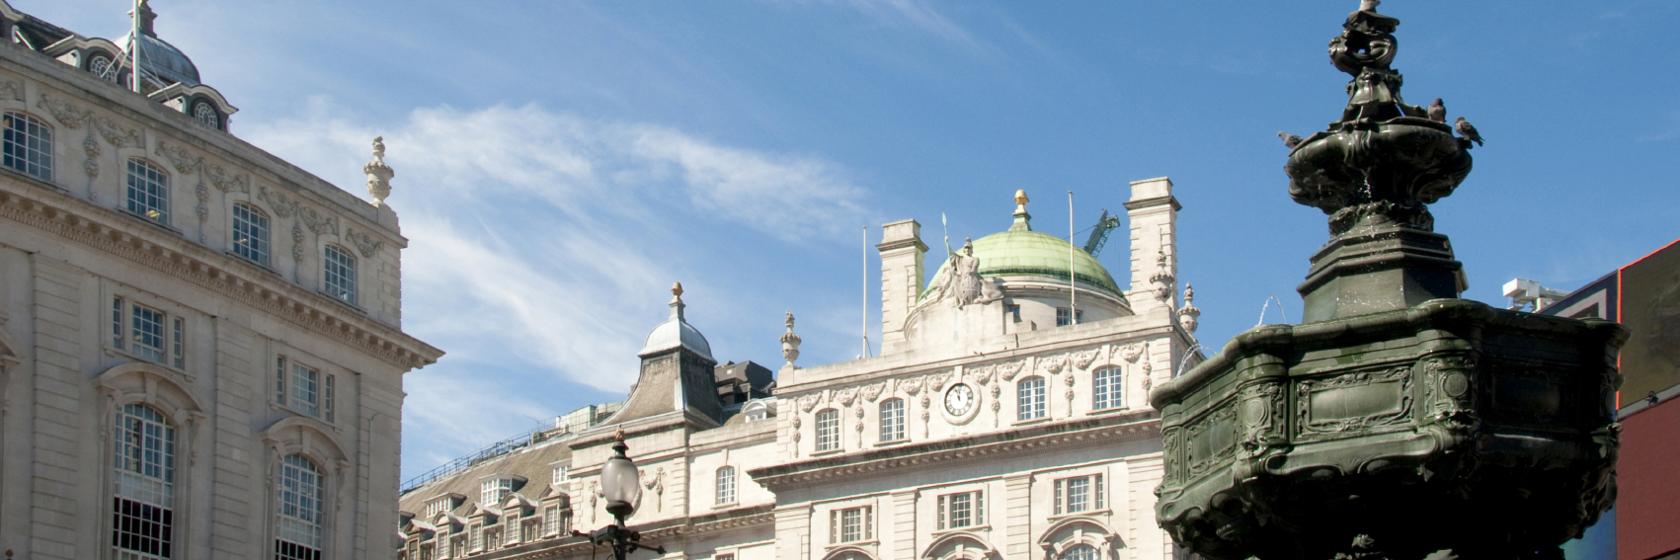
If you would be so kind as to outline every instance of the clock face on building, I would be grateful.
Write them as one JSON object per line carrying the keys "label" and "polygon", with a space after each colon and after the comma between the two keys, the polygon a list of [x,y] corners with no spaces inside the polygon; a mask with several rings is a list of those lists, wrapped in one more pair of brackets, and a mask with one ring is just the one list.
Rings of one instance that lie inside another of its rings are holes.
{"label": "clock face on building", "polygon": [[975,406],[976,394],[970,386],[964,383],[956,383],[946,392],[944,402],[947,413],[952,416],[964,416]]}

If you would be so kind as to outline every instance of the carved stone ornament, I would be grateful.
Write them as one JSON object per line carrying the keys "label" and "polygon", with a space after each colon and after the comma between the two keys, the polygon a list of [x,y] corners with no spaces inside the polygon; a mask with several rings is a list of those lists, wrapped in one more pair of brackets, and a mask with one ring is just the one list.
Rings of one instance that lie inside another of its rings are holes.
{"label": "carved stone ornament", "polygon": [[374,206],[381,206],[391,193],[390,181],[394,174],[394,170],[384,162],[385,150],[385,145],[382,137],[376,137],[372,143],[372,159],[362,168],[367,177],[367,186],[369,194],[374,200]]}
{"label": "carved stone ornament", "polygon": [[85,174],[91,181],[97,177],[99,173],[99,166],[97,160],[102,151],[99,144],[94,138],[93,132],[90,129],[84,137],[82,144],[85,159],[83,163],[83,170]]}
{"label": "carved stone ornament", "polygon": [[811,412],[821,401],[821,394],[811,394],[800,396],[798,399],[799,406],[801,411],[807,413]]}
{"label": "carved stone ornament", "polygon": [[298,211],[299,219],[314,233],[318,235],[329,233],[339,235],[339,223],[338,216],[325,214],[308,207],[300,207]]}
{"label": "carved stone ornament", "polygon": [[1101,353],[1102,347],[1099,346],[1085,350],[1074,352],[1072,357],[1075,367],[1082,370],[1088,369]]}
{"label": "carved stone ornament", "polygon": [[281,218],[290,218],[298,212],[300,206],[297,201],[265,185],[259,185],[257,189],[256,198],[263,202]]}
{"label": "carved stone ornament", "polygon": [[993,376],[995,368],[995,364],[987,364],[978,366],[964,368],[964,374],[966,378],[973,380],[982,385],[987,384]]}
{"label": "carved stone ornament", "polygon": [[1001,378],[1006,381],[1012,381],[1023,369],[1026,361],[1023,359],[1007,362],[1001,362],[996,365],[996,370]]}
{"label": "carved stone ornament", "polygon": [[92,115],[92,111],[79,109],[73,104],[66,100],[54,97],[43,93],[38,99],[37,107],[44,109],[57,121],[66,128],[73,129],[80,129],[83,125]]}
{"label": "carved stone ornament", "polygon": [[366,233],[352,228],[345,227],[346,236],[363,256],[371,258],[382,248],[383,242]]}
{"label": "carved stone ornament", "polygon": [[900,382],[899,386],[907,395],[915,395],[922,390],[926,381],[924,377],[917,377],[905,382]]}
{"label": "carved stone ornament", "polygon": [[294,221],[290,230],[290,234],[292,242],[291,253],[293,260],[297,262],[301,262],[305,254],[305,240],[304,231],[300,223]]}
{"label": "carved stone ornament", "polygon": [[0,96],[17,101],[21,102],[26,100],[23,83],[9,80],[0,80]]}
{"label": "carved stone ornament", "polygon": [[862,393],[864,399],[870,402],[875,402],[881,395],[886,386],[886,382],[877,382],[863,386]]}
{"label": "carved stone ornament", "polygon": [[849,406],[855,401],[858,394],[859,388],[855,387],[851,387],[836,391],[834,395],[834,400],[842,406]]}
{"label": "carved stone ornament", "polygon": [[1121,351],[1122,358],[1129,362],[1136,362],[1143,352],[1148,342],[1141,342],[1125,346]]}
{"label": "carved stone ornament", "polygon": [[1059,354],[1052,356],[1039,356],[1036,361],[1037,371],[1043,375],[1050,375],[1060,373],[1066,365],[1068,356],[1065,354]]}

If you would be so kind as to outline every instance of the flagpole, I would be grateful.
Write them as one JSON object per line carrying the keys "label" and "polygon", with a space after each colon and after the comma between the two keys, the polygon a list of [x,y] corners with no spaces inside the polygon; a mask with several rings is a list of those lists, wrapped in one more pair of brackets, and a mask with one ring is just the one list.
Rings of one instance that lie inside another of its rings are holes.
{"label": "flagpole", "polygon": [[1069,258],[1070,313],[1070,324],[1078,325],[1077,290],[1074,270],[1075,262],[1074,245],[1074,214],[1073,193],[1070,189],[1067,193],[1068,197],[1068,212],[1069,220],[1068,224]]}
{"label": "flagpole", "polygon": [[131,83],[133,91],[137,93],[142,93],[141,60],[141,42],[140,38],[141,32],[142,8],[146,0],[134,0],[132,18],[132,27],[130,36],[131,74]]}
{"label": "flagpole", "polygon": [[868,318],[869,314],[868,307],[869,292],[868,273],[868,225],[861,226],[862,249],[861,253],[862,273],[862,290],[860,291],[862,303],[862,315],[860,323],[862,338],[862,358],[870,358],[870,350],[868,338]]}

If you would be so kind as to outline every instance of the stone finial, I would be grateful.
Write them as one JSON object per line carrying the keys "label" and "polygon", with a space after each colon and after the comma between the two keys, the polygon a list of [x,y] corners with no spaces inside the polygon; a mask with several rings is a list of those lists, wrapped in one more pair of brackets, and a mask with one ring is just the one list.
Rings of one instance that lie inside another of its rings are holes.
{"label": "stone finial", "polygon": [[1194,294],[1193,286],[1187,282],[1184,292],[1184,303],[1182,308],[1178,312],[1180,324],[1188,333],[1193,334],[1197,328],[1201,310],[1193,304]]}
{"label": "stone finial", "polygon": [[799,347],[801,343],[801,338],[794,332],[795,320],[794,316],[790,310],[785,317],[786,332],[779,338],[782,345],[782,353],[787,367],[794,366],[799,355]]}
{"label": "stone finial", "polygon": [[373,197],[375,206],[383,206],[391,191],[390,181],[394,176],[394,170],[384,162],[385,148],[382,136],[375,138],[372,143],[372,160],[363,166],[363,170],[367,177],[367,186],[369,194]]}
{"label": "stone finial", "polygon": [[151,8],[148,0],[140,0],[138,3],[138,15],[131,9],[129,13],[131,19],[138,17],[139,19],[138,26],[142,35],[155,36],[154,22],[156,17],[156,13]]}
{"label": "stone finial", "polygon": [[1173,295],[1173,288],[1176,280],[1170,271],[1169,258],[1163,249],[1158,249],[1156,261],[1156,272],[1151,275],[1150,279],[1156,299],[1163,302],[1170,302]]}

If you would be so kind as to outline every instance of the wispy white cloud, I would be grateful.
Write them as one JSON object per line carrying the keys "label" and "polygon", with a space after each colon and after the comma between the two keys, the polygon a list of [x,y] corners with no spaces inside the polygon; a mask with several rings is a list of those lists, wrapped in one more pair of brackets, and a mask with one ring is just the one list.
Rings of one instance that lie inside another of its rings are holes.
{"label": "wispy white cloud", "polygon": [[[397,123],[368,122],[335,106],[329,98],[314,98],[295,116],[243,128],[243,137],[337,184],[358,190],[371,136],[383,134],[396,175],[390,202],[398,211],[411,245],[404,252],[405,329],[451,352],[439,363],[409,378],[404,432],[420,435],[409,461],[436,462],[438,449],[463,450],[531,427],[532,419],[564,412],[550,395],[580,385],[608,394],[626,391],[638,374],[635,356],[648,330],[664,315],[665,289],[674,277],[698,285],[733,285],[739,263],[719,263],[681,249],[713,230],[719,240],[794,248],[815,241],[850,242],[856,224],[865,222],[861,202],[867,192],[836,165],[818,157],[765,151],[715,142],[665,126],[596,120],[528,105],[464,109],[439,106],[412,111]],[[754,296],[707,292],[705,309],[729,309]]]}

